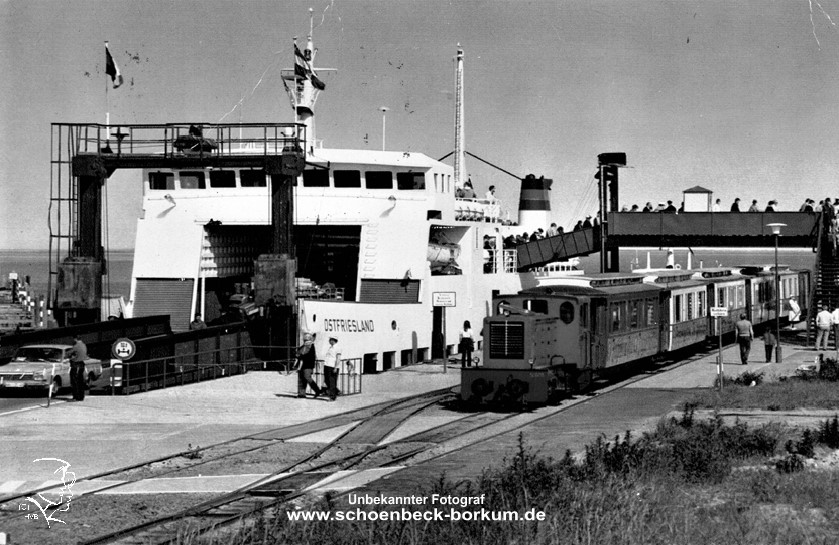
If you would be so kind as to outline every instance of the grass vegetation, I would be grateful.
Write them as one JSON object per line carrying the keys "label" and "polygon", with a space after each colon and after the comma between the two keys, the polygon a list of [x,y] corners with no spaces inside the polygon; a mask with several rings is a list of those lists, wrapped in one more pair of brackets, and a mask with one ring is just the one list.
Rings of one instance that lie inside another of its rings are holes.
{"label": "grass vegetation", "polygon": [[[719,416],[697,418],[695,407],[776,407],[780,410],[808,407],[839,410],[838,384],[829,374],[836,361],[828,364],[824,375],[777,383],[760,383],[759,377],[746,377],[745,385],[730,384],[721,395],[711,390],[697,404],[688,404],[679,416],[661,420],[655,429],[634,438],[629,432],[610,441],[601,436],[576,457],[569,452],[557,460],[531,451],[520,434],[518,452],[499,467],[487,469],[476,482],[452,483],[443,477],[428,490],[410,492],[430,497],[433,493],[469,496],[487,495],[482,508],[493,512],[512,511],[524,513],[534,509],[547,513],[544,521],[464,522],[437,521],[291,522],[284,511],[247,520],[235,535],[187,539],[183,543],[302,544],[332,544],[351,545],[392,544],[419,545],[515,544],[692,545],[725,544],[762,545],[831,544],[839,542],[839,473],[827,465],[815,465],[813,457],[824,458],[839,447],[839,416],[828,418],[812,429],[796,430],[774,423],[751,427],[739,422],[727,425]],[[356,507],[342,504],[340,498],[327,497],[307,510],[346,511]],[[428,505],[410,509],[430,510]],[[371,511],[388,509],[376,505]]]}
{"label": "grass vegetation", "polygon": [[746,372],[738,377],[723,377],[724,388],[720,393],[715,382],[713,388],[698,395],[693,402],[698,406],[714,409],[724,408],[733,409],[756,409],[776,411],[788,411],[796,409],[814,409],[839,410],[839,365],[836,359],[826,358],[817,371],[800,371],[794,379],[778,382],[763,382],[761,373]]}

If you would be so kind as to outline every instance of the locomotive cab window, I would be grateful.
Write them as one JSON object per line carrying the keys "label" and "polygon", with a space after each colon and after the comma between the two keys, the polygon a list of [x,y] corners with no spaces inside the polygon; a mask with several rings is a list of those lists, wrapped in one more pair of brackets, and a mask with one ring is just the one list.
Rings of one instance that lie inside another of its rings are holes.
{"label": "locomotive cab window", "polygon": [[548,314],[548,301],[543,299],[529,299],[524,301],[524,308],[533,312],[544,314]]}
{"label": "locomotive cab window", "polygon": [[560,309],[559,314],[560,320],[566,324],[570,324],[573,322],[574,318],[575,311],[574,306],[571,302],[565,301],[560,305]]}

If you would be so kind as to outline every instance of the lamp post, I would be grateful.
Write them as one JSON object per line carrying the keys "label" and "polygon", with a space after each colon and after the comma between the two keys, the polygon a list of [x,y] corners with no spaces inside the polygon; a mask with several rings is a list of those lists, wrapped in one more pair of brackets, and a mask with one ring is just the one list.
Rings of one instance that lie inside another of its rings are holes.
{"label": "lamp post", "polygon": [[774,236],[774,257],[775,265],[774,269],[775,285],[775,325],[776,349],[776,363],[782,363],[782,351],[780,341],[780,301],[779,278],[778,249],[779,239],[781,228],[786,226],[786,224],[780,223],[771,223],[766,226],[770,227]]}

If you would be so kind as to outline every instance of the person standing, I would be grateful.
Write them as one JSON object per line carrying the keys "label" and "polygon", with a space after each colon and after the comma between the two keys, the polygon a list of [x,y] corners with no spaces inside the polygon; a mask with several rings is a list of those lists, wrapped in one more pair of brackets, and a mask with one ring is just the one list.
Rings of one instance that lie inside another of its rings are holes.
{"label": "person standing", "polygon": [[204,322],[200,313],[196,313],[194,320],[190,323],[189,328],[191,330],[197,330],[206,329],[206,323]]}
{"label": "person standing", "polygon": [[739,346],[741,363],[743,365],[747,365],[751,347],[751,343],[754,338],[754,333],[752,324],[747,318],[745,313],[741,313],[740,318],[735,324],[735,329],[737,333],[737,342]]}
{"label": "person standing", "polygon": [[735,199],[730,208],[731,213],[732,212],[740,212],[740,198],[735,198]]}
{"label": "person standing", "polygon": [[86,344],[82,340],[77,334],[74,338],[74,344],[70,353],[70,364],[71,368],[70,375],[70,379],[73,396],[74,401],[83,401],[85,394],[85,362],[88,356]]}
{"label": "person standing", "polygon": [[307,387],[311,387],[314,393],[315,398],[322,394],[322,390],[312,378],[316,364],[316,350],[314,344],[314,336],[310,333],[305,333],[303,338],[304,342],[296,351],[298,376],[298,389],[297,398],[306,398]]}
{"label": "person standing", "polygon": [[748,208],[748,212],[754,213],[755,212],[760,212],[758,204],[758,200],[754,199],[749,209]]}
{"label": "person standing", "polygon": [[461,355],[461,364],[462,368],[471,367],[472,359],[472,353],[474,349],[474,340],[470,322],[468,320],[464,321],[463,329],[460,333],[459,338],[459,351]]}
{"label": "person standing", "polygon": [[721,210],[721,199],[717,199],[714,204],[712,208],[712,212],[720,212]]}
{"label": "person standing", "polygon": [[765,349],[766,363],[771,363],[773,351],[777,345],[777,339],[771,328],[767,328],[763,334],[763,338]]}
{"label": "person standing", "polygon": [[789,310],[788,313],[788,320],[790,329],[793,329],[795,324],[797,324],[800,320],[801,309],[798,304],[795,296],[791,296],[788,301]]}
{"label": "person standing", "polygon": [[485,195],[485,198],[488,203],[493,203],[496,201],[495,192],[495,186],[491,185]]}
{"label": "person standing", "polygon": [[340,361],[341,355],[339,351],[336,347],[338,340],[335,336],[329,338],[330,347],[328,348],[324,358],[324,377],[326,393],[328,394],[330,401],[335,401],[338,391],[337,383],[340,370]]}
{"label": "person standing", "polygon": [[839,303],[837,303],[831,315],[833,320],[831,320],[834,338],[834,348],[839,352]]}
{"label": "person standing", "polygon": [[828,350],[828,345],[831,327],[832,325],[832,315],[830,311],[828,311],[826,307],[823,307],[817,315],[816,320],[817,334],[815,348],[818,351],[824,338],[823,348],[824,350]]}

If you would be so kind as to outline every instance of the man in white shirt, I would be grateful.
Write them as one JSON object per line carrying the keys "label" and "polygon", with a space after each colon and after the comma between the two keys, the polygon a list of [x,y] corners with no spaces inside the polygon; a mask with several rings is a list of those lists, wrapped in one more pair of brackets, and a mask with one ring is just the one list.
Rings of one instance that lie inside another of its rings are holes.
{"label": "man in white shirt", "polygon": [[831,315],[832,317],[832,325],[834,337],[834,348],[839,351],[839,304],[837,304]]}
{"label": "man in white shirt", "polygon": [[833,318],[831,312],[824,306],[817,315],[816,320],[817,335],[816,340],[815,349],[819,351],[822,339],[824,339],[823,347],[824,350],[828,350],[828,344]]}
{"label": "man in white shirt", "polygon": [[333,336],[329,338],[330,347],[326,351],[323,364],[325,387],[329,397],[330,401],[335,401],[338,390],[337,383],[340,370],[341,356],[340,350],[335,347],[339,340]]}
{"label": "man in white shirt", "polygon": [[721,210],[721,199],[717,199],[712,208],[712,211],[715,212],[720,212]]}

